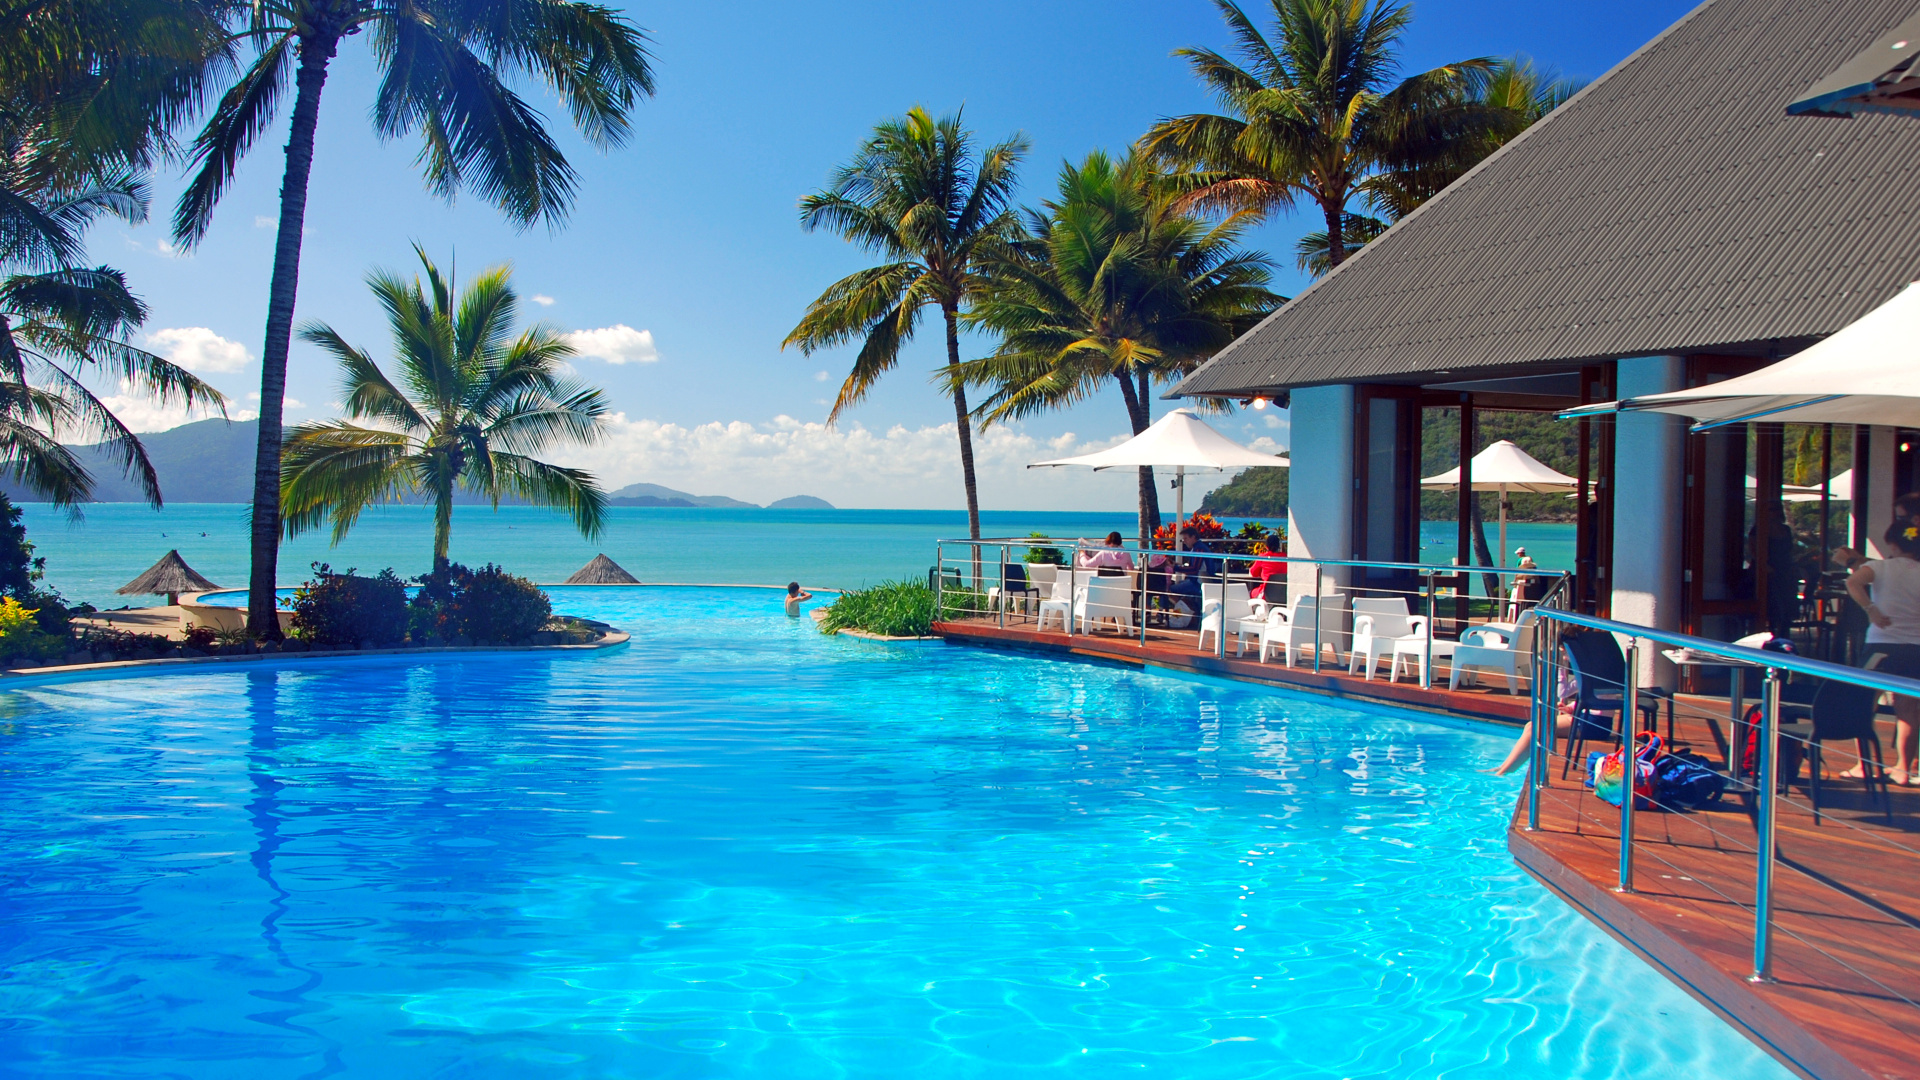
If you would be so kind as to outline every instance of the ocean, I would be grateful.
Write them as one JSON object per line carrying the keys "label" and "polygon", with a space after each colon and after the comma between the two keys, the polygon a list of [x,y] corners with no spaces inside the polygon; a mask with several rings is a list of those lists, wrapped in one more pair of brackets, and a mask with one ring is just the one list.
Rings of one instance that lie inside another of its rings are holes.
{"label": "ocean", "polygon": [[[933,560],[935,539],[966,536],[965,512],[926,510],[791,510],[616,507],[600,539],[584,540],[562,516],[534,507],[455,507],[450,556],[468,566],[492,562],[541,583],[559,583],[601,551],[644,582],[783,584],[795,579],[812,588],[858,588],[901,577],[923,577]],[[71,600],[106,608],[157,602],[113,593],[174,547],[200,573],[224,587],[245,587],[248,574],[247,507],[228,504],[180,504],[156,512],[140,504],[94,504],[77,523],[43,504],[23,504],[23,520],[38,555],[46,558],[47,581]],[[370,574],[389,567],[408,578],[431,568],[431,510],[420,505],[371,508],[337,548],[324,530],[284,543],[279,564],[283,587],[305,581],[314,562]],[[1100,537],[1112,529],[1131,536],[1138,526],[1135,512],[1079,513],[984,511],[983,535],[1021,536],[1038,531],[1057,537]],[[1509,546],[1524,545],[1543,569],[1571,569],[1574,527],[1563,523],[1509,525]],[[1422,526],[1422,561],[1445,565],[1453,553],[1454,525],[1430,521]]]}

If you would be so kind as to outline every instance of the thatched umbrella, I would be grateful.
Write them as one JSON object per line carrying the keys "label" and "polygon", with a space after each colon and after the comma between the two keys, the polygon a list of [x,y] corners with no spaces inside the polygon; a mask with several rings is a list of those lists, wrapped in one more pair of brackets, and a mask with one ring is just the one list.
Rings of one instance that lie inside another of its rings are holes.
{"label": "thatched umbrella", "polygon": [[640,581],[603,554],[597,554],[589,563],[564,581],[564,585],[640,584]]}
{"label": "thatched umbrella", "polygon": [[176,550],[170,551],[150,568],[116,592],[123,595],[143,595],[166,594],[169,606],[177,606],[179,593],[211,591],[220,587],[190,568]]}

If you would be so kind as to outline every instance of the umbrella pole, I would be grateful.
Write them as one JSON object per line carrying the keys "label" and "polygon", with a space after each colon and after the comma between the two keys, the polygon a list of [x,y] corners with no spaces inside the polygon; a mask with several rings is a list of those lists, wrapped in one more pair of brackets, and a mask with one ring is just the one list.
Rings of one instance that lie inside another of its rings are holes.
{"label": "umbrella pole", "polygon": [[1508,552],[1507,539],[1508,488],[1503,482],[1499,487],[1499,546],[1498,565],[1504,569],[1507,565]]}
{"label": "umbrella pole", "polygon": [[1180,523],[1184,521],[1184,466],[1177,466],[1175,483],[1176,491],[1176,518],[1175,527],[1177,532]]}

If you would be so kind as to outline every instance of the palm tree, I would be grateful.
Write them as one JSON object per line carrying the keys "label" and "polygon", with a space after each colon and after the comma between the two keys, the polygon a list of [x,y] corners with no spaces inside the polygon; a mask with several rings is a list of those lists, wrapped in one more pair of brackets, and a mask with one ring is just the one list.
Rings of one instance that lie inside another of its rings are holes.
{"label": "palm tree", "polygon": [[1365,182],[1392,152],[1408,153],[1425,141],[1472,138],[1507,121],[1472,92],[1494,65],[1487,59],[1464,60],[1393,83],[1395,49],[1411,18],[1408,6],[1395,0],[1270,0],[1275,26],[1269,38],[1234,0],[1215,0],[1238,44],[1242,64],[1206,48],[1177,49],[1230,114],[1197,114],[1161,120],[1143,138],[1143,147],[1164,160],[1196,171],[1188,182],[1188,204],[1209,209],[1247,210],[1262,216],[1308,198],[1323,214],[1327,265],[1338,266],[1349,252],[1344,227],[1351,200],[1366,192]]}
{"label": "palm tree", "polygon": [[447,560],[455,488],[485,496],[496,506],[506,496],[566,511],[584,536],[594,538],[603,526],[607,501],[591,474],[550,464],[532,458],[556,442],[590,444],[601,436],[605,405],[601,392],[563,377],[574,348],[550,328],[539,324],[514,335],[518,301],[505,265],[487,270],[454,301],[453,286],[416,245],[427,280],[408,282],[379,271],[368,282],[387,314],[398,354],[400,385],[396,385],[366,353],[351,346],[330,326],[310,322],[299,335],[337,358],[343,371],[346,420],[299,425],[286,443],[279,486],[284,534],[289,538],[331,519],[334,543],[341,541],[367,506],[423,495],[435,505],[434,564],[437,571]]}
{"label": "palm tree", "polygon": [[800,201],[804,229],[829,228],[889,261],[838,280],[814,301],[782,345],[797,345],[804,354],[858,340],[862,346],[827,418],[830,424],[867,394],[879,377],[896,366],[901,347],[912,337],[924,308],[937,306],[944,321],[949,389],[954,405],[971,539],[981,537],[969,414],[963,381],[952,376],[960,370],[959,321],[982,287],[977,263],[984,246],[1008,233],[1016,219],[1009,207],[1018,163],[1029,145],[1018,135],[991,147],[977,157],[958,113],[936,121],[918,106],[902,117],[881,122],[851,162],[836,171],[829,187]]}
{"label": "palm tree", "polygon": [[[1131,154],[1119,163],[1096,151],[1079,166],[1063,166],[1057,199],[1030,213],[1023,235],[990,247],[986,268],[988,287],[968,322],[1001,335],[993,354],[963,366],[969,381],[996,387],[978,409],[985,423],[1075,404],[1109,385],[1117,385],[1136,436],[1151,424],[1151,386],[1184,375],[1278,306],[1284,299],[1269,291],[1270,269],[1265,257],[1237,247],[1248,214],[1238,214],[1211,226],[1179,210],[1174,191],[1148,158]],[[1144,543],[1160,523],[1153,469],[1139,468],[1139,528]]]}
{"label": "palm tree", "polygon": [[[87,20],[100,14],[94,8],[76,15],[78,5],[0,6],[0,23],[20,38],[0,62],[0,469],[58,506],[73,510],[90,498],[94,479],[60,439],[65,436],[97,443],[157,508],[163,502],[156,475],[139,440],[82,380],[85,375],[104,377],[161,402],[225,410],[220,392],[184,370],[127,342],[147,312],[116,269],[82,266],[84,230],[103,215],[137,223],[144,219],[149,199],[139,169],[164,133],[170,90],[191,89],[190,61],[146,53],[145,24],[129,25],[121,40]],[[132,88],[150,96],[130,104]]]}
{"label": "palm tree", "polygon": [[564,221],[577,178],[535,109],[506,84],[515,73],[539,79],[565,102],[577,129],[599,147],[617,146],[629,135],[628,112],[655,88],[642,33],[616,11],[584,0],[273,0],[228,8],[240,22],[235,35],[255,47],[255,59],[228,89],[191,148],[198,167],[176,209],[173,232],[184,246],[204,237],[215,206],[253,142],[269,129],[291,78],[294,97],[266,322],[252,519],[249,630],[259,636],[279,636],[273,604],[277,565],[280,465],[285,378],[319,106],[330,63],[343,40],[367,30],[382,78],[371,116],[381,137],[422,133],[421,163],[431,188],[449,198],[468,183],[519,224]]}

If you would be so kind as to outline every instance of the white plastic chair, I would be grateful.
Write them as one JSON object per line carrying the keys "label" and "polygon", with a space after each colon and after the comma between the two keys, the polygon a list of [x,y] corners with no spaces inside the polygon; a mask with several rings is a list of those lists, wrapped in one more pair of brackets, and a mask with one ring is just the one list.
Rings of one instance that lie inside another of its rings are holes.
{"label": "white plastic chair", "polygon": [[1202,583],[1202,609],[1198,645],[1200,651],[1206,651],[1208,634],[1221,635],[1224,627],[1237,627],[1243,621],[1252,618],[1249,589],[1245,584],[1231,583],[1225,586],[1225,604],[1222,604],[1222,585]]}
{"label": "white plastic chair", "polygon": [[1068,622],[1073,605],[1072,584],[1072,575],[1057,575],[1053,580],[1050,597],[1039,604],[1035,629],[1044,631],[1052,620],[1050,617],[1057,616],[1062,633],[1068,630]]}
{"label": "white plastic chair", "polygon": [[1051,595],[1052,588],[1060,569],[1059,565],[1044,563],[1030,563],[1025,566],[1030,584],[1044,595]]}
{"label": "white plastic chair", "polygon": [[1100,578],[1096,577],[1086,583],[1075,603],[1075,614],[1082,633],[1091,633],[1104,620],[1113,622],[1117,632],[1130,632],[1133,626],[1132,620],[1131,589],[1126,578]]}
{"label": "white plastic chair", "polygon": [[1416,634],[1405,596],[1379,598],[1355,598],[1352,602],[1354,621],[1349,657],[1349,675],[1353,675],[1364,657],[1366,666],[1364,677],[1368,682],[1373,678],[1379,659],[1385,658],[1392,662],[1394,641]]}
{"label": "white plastic chair", "polygon": [[1479,671],[1494,671],[1505,675],[1509,694],[1518,694],[1520,664],[1530,662],[1536,618],[1534,612],[1528,611],[1515,623],[1493,623],[1480,625],[1464,632],[1452,655],[1449,690],[1457,689],[1464,676],[1477,685]]}
{"label": "white plastic chair", "polygon": [[[1286,667],[1293,667],[1295,649],[1299,650],[1303,659],[1308,655],[1306,650],[1313,648],[1315,633],[1315,617],[1317,598],[1311,595],[1295,596],[1285,609],[1277,608],[1270,611],[1261,632],[1258,658],[1263,664],[1272,648],[1279,647]],[[1322,632],[1322,645],[1331,644],[1331,633]]]}
{"label": "white plastic chair", "polygon": [[1408,617],[1413,632],[1394,641],[1392,645],[1393,662],[1390,671],[1390,682],[1396,682],[1403,666],[1423,686],[1429,686],[1427,663],[1429,657],[1435,660],[1445,659],[1450,662],[1458,643],[1451,640],[1431,639],[1428,618],[1422,614]]}

